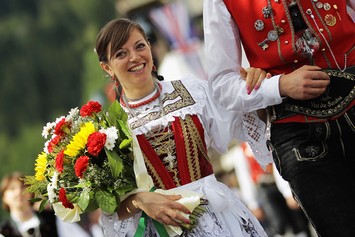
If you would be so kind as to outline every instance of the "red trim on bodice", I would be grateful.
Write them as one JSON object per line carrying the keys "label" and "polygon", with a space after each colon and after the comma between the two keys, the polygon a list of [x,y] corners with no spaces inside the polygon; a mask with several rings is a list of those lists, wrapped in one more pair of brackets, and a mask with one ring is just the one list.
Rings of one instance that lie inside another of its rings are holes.
{"label": "red trim on bodice", "polygon": [[[189,162],[187,156],[188,149],[190,149],[190,147],[186,149],[183,129],[179,118],[175,117],[175,119],[171,125],[172,132],[174,133],[174,137],[176,149],[177,166],[179,171],[179,179],[180,185],[191,183],[193,181],[189,171]],[[146,157],[149,161],[153,167],[167,190],[168,189],[174,188],[178,185],[174,181],[172,174],[169,173],[161,159],[157,154],[147,139],[144,135],[138,135],[137,138],[139,142],[141,148]],[[198,167],[201,172],[201,178],[209,175],[213,173],[213,168],[209,161],[204,157],[202,153],[199,148],[198,153],[198,160],[199,164],[193,164],[194,167]],[[191,115],[194,124],[198,131],[203,143],[203,149],[207,150],[206,148],[204,137],[204,130],[202,125],[196,115]],[[147,165],[148,172],[153,178],[154,182],[154,172],[152,172]],[[160,186],[156,182],[155,183],[156,186]]]}

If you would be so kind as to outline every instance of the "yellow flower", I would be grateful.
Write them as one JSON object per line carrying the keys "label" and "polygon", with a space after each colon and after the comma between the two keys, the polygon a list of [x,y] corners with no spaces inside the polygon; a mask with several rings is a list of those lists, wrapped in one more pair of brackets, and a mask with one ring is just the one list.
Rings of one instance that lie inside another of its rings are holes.
{"label": "yellow flower", "polygon": [[72,140],[67,146],[65,152],[64,150],[64,154],[70,156],[70,157],[74,157],[77,156],[80,151],[85,148],[89,135],[96,131],[95,128],[94,124],[92,122],[88,122],[83,125],[78,133],[74,135],[73,139]]}
{"label": "yellow flower", "polygon": [[45,152],[41,152],[43,153],[39,154],[36,160],[35,169],[35,176],[36,180],[41,181],[45,179],[45,177],[44,175],[46,170],[47,158],[47,154]]}

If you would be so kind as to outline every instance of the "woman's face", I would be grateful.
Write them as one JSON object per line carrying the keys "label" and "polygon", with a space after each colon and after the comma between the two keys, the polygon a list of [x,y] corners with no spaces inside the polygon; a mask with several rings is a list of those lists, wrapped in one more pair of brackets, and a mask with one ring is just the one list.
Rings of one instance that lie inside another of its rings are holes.
{"label": "woman's face", "polygon": [[145,91],[146,86],[151,90],[152,81],[153,83],[151,72],[152,72],[153,62],[150,45],[145,39],[141,33],[136,29],[132,29],[129,37],[126,43],[112,56],[110,51],[108,54],[109,61],[108,64],[101,64],[101,67],[105,70],[112,76],[113,74],[117,77],[126,93],[133,90],[137,90]]}
{"label": "woman's face", "polygon": [[3,203],[7,205],[8,206],[10,210],[21,209],[25,208],[26,206],[29,207],[30,205],[29,199],[31,198],[31,194],[25,191],[27,189],[26,188],[22,182],[18,180],[12,180],[6,190],[4,191],[3,196]]}

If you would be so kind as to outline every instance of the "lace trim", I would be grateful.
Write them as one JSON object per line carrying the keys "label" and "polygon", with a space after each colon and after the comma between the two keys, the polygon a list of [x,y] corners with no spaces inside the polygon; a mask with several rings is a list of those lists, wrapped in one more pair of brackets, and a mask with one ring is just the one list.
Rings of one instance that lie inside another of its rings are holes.
{"label": "lace trim", "polygon": [[272,159],[272,153],[268,150],[266,142],[268,139],[268,135],[267,128],[264,122],[260,120],[256,112],[252,113],[243,113],[243,117],[242,121],[244,140],[248,142],[258,163],[265,169],[268,164],[273,162]]}
{"label": "lace trim", "polygon": [[[129,116],[129,123],[136,135],[145,134],[162,126],[166,128],[170,122],[174,121],[176,116],[185,119],[186,115],[192,115],[201,114],[205,104],[206,98],[203,90],[201,90],[201,86],[198,80],[193,78],[187,78],[182,81],[179,80],[175,81],[158,82],[163,85],[162,96],[163,94],[163,106],[165,113],[164,118],[159,118],[160,110],[159,100],[156,100],[152,103],[148,105],[142,106],[136,109],[138,116],[134,118]],[[185,88],[191,88],[189,91]],[[129,111],[124,108],[127,112]]]}
{"label": "lace trim", "polygon": [[139,220],[141,213],[137,213],[135,216],[125,220],[119,220],[117,213],[115,213],[110,215],[103,212],[102,211],[101,220],[102,226],[104,234],[104,236],[117,237],[126,236],[127,233],[133,230],[135,230]]}

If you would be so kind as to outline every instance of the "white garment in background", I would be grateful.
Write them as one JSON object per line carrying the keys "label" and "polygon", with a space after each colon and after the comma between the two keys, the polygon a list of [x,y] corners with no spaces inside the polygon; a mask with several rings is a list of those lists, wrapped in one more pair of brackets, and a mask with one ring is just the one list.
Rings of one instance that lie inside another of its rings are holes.
{"label": "white garment in background", "polygon": [[83,230],[81,226],[77,223],[71,223],[65,222],[58,218],[56,218],[56,222],[58,234],[59,237],[90,237],[90,235]]}

